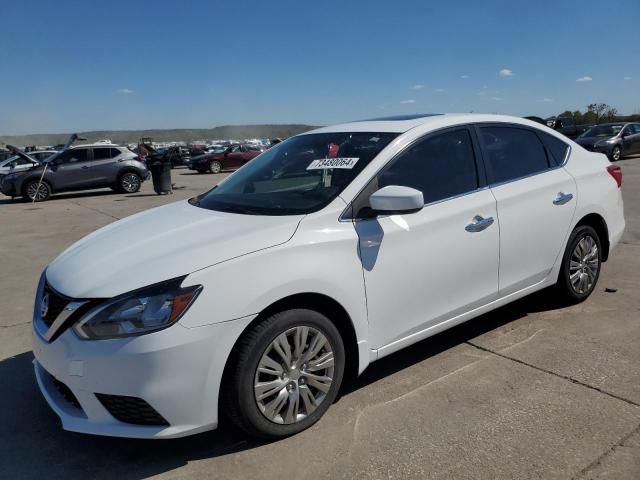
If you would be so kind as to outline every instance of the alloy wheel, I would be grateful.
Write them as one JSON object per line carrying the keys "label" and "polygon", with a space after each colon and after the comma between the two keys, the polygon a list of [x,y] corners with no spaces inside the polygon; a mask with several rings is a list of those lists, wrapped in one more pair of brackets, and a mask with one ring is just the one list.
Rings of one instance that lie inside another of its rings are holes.
{"label": "alloy wheel", "polygon": [[128,193],[134,193],[138,191],[140,187],[140,181],[139,177],[135,174],[131,173],[127,173],[122,177],[121,181],[121,185],[123,190]]}
{"label": "alloy wheel", "polygon": [[569,278],[572,288],[576,293],[581,295],[590,291],[594,286],[600,266],[600,262],[598,249],[596,241],[590,235],[586,235],[577,243],[571,255],[569,266]]}
{"label": "alloy wheel", "polygon": [[45,200],[49,197],[50,193],[49,187],[46,183],[32,182],[27,186],[26,191],[27,195],[30,200],[38,202]]}
{"label": "alloy wheel", "polygon": [[299,326],[287,330],[275,338],[263,353],[256,370],[254,382],[254,396],[258,408],[267,419],[278,424],[292,424],[300,421],[312,414],[325,399],[332,385],[334,377],[334,354],[332,346],[326,336],[318,330],[309,326]]}
{"label": "alloy wheel", "polygon": [[216,174],[221,172],[222,168],[222,166],[220,162],[216,161],[212,161],[210,164],[210,169],[212,173]]}
{"label": "alloy wheel", "polygon": [[620,160],[621,156],[621,151],[620,147],[615,147],[613,150],[612,154],[612,158],[615,162],[616,161]]}

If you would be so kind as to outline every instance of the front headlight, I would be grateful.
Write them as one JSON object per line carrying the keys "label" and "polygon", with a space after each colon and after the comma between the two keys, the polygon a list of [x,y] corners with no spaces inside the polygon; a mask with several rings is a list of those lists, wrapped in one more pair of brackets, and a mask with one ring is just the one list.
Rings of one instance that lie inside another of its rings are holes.
{"label": "front headlight", "polygon": [[616,143],[617,139],[613,138],[606,140],[605,144],[606,143],[608,144],[612,144]]}
{"label": "front headlight", "polygon": [[90,311],[74,325],[73,329],[78,336],[84,339],[110,339],[141,335],[163,329],[177,322],[195,300],[202,289],[200,285],[183,288],[179,287],[183,278],[175,280],[125,294],[112,299]]}

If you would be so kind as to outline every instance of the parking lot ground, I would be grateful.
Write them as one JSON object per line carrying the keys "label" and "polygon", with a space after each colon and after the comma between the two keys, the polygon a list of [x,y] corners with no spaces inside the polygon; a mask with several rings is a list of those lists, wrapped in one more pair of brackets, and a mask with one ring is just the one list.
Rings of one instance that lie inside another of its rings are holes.
{"label": "parking lot ground", "polygon": [[640,479],[640,185],[640,157],[621,160],[627,227],[623,240],[604,267],[596,292],[583,304],[561,309],[544,291],[473,320],[372,364],[353,385],[346,386],[342,395],[318,424],[298,436],[273,443],[255,442],[228,428],[183,439],[164,441],[145,441],[87,436],[61,431],[59,420],[42,399],[33,378],[30,347],[30,321],[35,284],[44,266],[69,244],[101,226],[144,209],[197,194],[214,184],[221,176],[192,174],[184,170],[173,171],[177,189],[172,196],[155,196],[147,182],[139,194],[123,195],[106,191],[63,195],[43,204],[16,203],[0,197],[0,244],[2,307],[0,313],[0,478],[122,478],[341,478],[518,478],[593,478]]}

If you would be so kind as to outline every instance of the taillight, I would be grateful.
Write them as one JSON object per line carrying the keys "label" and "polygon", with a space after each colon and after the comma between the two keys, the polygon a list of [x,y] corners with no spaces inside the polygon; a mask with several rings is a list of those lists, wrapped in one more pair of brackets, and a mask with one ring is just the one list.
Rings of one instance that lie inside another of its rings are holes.
{"label": "taillight", "polygon": [[607,167],[607,169],[608,173],[613,177],[617,184],[620,189],[622,182],[622,172],[620,167],[615,165],[611,165]]}

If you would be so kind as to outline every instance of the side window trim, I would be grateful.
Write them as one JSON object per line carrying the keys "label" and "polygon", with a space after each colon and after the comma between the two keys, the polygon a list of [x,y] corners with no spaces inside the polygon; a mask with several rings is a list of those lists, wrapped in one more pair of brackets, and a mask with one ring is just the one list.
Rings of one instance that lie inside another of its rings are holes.
{"label": "side window trim", "polygon": [[545,152],[548,168],[545,170],[525,175],[500,182],[493,182],[491,177],[490,166],[488,166],[486,160],[485,163],[487,171],[487,186],[494,187],[522,180],[523,179],[539,175],[564,167],[571,151],[571,146],[569,145],[562,164],[556,166],[556,162],[551,160],[551,157],[546,146],[537,133],[535,129],[525,125],[511,123],[481,122],[474,125],[477,134],[480,147],[483,153],[483,161],[486,154],[485,150],[486,148],[482,140],[481,127],[495,127],[514,128],[532,132],[539,141]]}
{"label": "side window trim", "polygon": [[370,186],[373,180],[381,174],[384,170],[392,165],[407,152],[417,144],[436,136],[460,130],[466,130],[470,137],[476,170],[477,188],[473,190],[459,194],[429,202],[424,204],[423,208],[429,206],[462,197],[485,189],[489,186],[481,151],[479,140],[476,135],[475,124],[470,123],[452,126],[439,129],[428,133],[416,139],[399,151],[373,174],[365,186],[360,190],[341,215],[339,221],[359,221],[369,219],[360,217],[354,206],[358,203],[362,195],[369,195],[374,192],[368,192]]}

